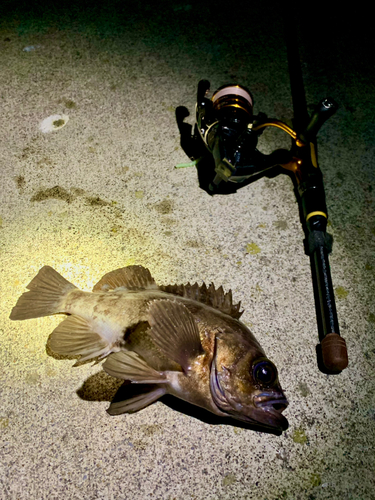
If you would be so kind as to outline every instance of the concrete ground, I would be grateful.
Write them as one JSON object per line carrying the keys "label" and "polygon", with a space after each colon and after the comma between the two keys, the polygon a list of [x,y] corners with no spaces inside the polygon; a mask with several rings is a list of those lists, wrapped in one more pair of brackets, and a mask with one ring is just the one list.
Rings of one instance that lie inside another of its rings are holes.
{"label": "concrete ground", "polygon": [[[249,87],[255,96],[255,110],[290,123],[293,116],[281,6],[258,2],[221,10],[218,3],[174,0],[141,3],[111,0],[102,4],[78,1],[67,7],[4,1],[0,11],[1,195],[0,218],[1,255],[0,402],[0,499],[5,499],[249,499],[375,499],[374,461],[375,407],[374,393],[375,339],[374,273],[375,269],[374,167],[374,73],[371,32],[354,11],[338,18],[328,12],[301,25],[298,34],[308,105],[314,105],[329,94],[341,107],[319,132],[319,159],[324,178],[334,247],[330,260],[341,332],[348,345],[349,367],[337,376],[320,373],[315,352],[318,337],[309,261],[303,250],[303,234],[292,184],[287,175],[261,179],[231,195],[211,197],[199,187],[196,168],[174,170],[176,164],[189,161],[181,147],[174,109],[184,105],[192,112],[187,121],[193,125],[197,82],[209,78],[214,89],[233,80]],[[56,359],[46,349],[46,342],[61,316],[11,323],[9,313],[31,279],[47,263],[83,290],[89,290],[108,271],[135,263],[149,268],[157,283],[213,282],[230,289],[246,311],[242,317],[279,369],[279,377],[290,403],[285,413],[290,428],[279,436],[212,422],[188,411],[179,411],[168,401],[157,403],[136,414],[111,417],[105,412],[119,384],[101,371],[101,365],[72,367],[73,361]],[[264,132],[258,148],[265,152],[290,145],[287,135],[275,129]],[[56,114],[69,116],[64,128],[45,134],[38,127],[45,118]]]}

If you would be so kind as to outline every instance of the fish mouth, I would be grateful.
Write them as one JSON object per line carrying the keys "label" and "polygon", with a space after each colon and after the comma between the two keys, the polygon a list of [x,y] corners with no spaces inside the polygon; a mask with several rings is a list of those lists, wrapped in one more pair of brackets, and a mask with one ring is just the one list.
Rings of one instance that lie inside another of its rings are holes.
{"label": "fish mouth", "polygon": [[[268,390],[270,391],[265,391],[253,397],[254,404],[257,409],[257,413],[261,421],[262,421],[267,425],[268,422],[272,427],[276,427],[282,430],[286,430],[288,427],[288,420],[281,414],[288,407],[288,402],[283,393],[280,391]],[[263,413],[259,414],[259,409]]]}

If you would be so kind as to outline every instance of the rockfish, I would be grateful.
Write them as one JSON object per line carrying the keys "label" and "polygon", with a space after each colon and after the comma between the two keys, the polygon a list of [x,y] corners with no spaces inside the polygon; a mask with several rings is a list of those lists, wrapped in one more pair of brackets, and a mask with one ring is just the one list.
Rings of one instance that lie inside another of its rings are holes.
{"label": "rockfish", "polygon": [[112,403],[108,410],[111,415],[135,412],[151,404],[167,393],[223,417],[228,417],[278,432],[287,429],[288,423],[282,413],[288,404],[278,380],[277,370],[249,329],[240,320],[240,304],[233,304],[231,291],[224,293],[223,288],[195,284],[158,286],[147,269],[141,266],[129,266],[108,273],[95,285],[92,292],[81,291],[52,268],[46,265],[29,284],[11,312],[10,320],[22,320],[63,313],[68,315],[51,334],[50,343],[51,350],[61,355],[80,357],[78,362],[106,358],[103,368],[109,375],[128,381],[129,393],[127,399]]}

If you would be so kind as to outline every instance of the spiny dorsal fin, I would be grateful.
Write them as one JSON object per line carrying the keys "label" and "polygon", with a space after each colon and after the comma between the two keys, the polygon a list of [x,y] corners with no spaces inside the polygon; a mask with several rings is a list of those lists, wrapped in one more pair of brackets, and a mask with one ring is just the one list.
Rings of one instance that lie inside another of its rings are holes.
{"label": "spiny dorsal fin", "polygon": [[132,265],[112,271],[104,275],[94,287],[92,292],[101,292],[115,289],[121,287],[131,290],[141,290],[153,288],[157,289],[159,288],[152,277],[149,270],[140,265]]}
{"label": "spiny dorsal fin", "polygon": [[216,290],[213,283],[210,284],[208,288],[204,283],[200,286],[196,283],[192,285],[189,283],[186,285],[174,285],[160,286],[159,288],[168,293],[191,299],[210,306],[217,309],[226,314],[227,314],[236,319],[240,318],[243,312],[239,310],[241,302],[233,305],[231,289],[226,294],[221,286]]}

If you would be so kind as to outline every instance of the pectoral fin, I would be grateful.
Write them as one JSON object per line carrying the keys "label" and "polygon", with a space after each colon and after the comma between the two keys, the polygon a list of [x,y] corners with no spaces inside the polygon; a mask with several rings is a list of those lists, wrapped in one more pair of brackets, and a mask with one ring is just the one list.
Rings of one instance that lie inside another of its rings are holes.
{"label": "pectoral fin", "polygon": [[154,300],[150,305],[148,313],[148,321],[151,327],[150,334],[154,342],[164,354],[172,360],[180,364],[185,373],[189,370],[192,360],[199,355],[204,353],[200,338],[199,331],[192,314],[184,305],[176,301],[166,300]]}

